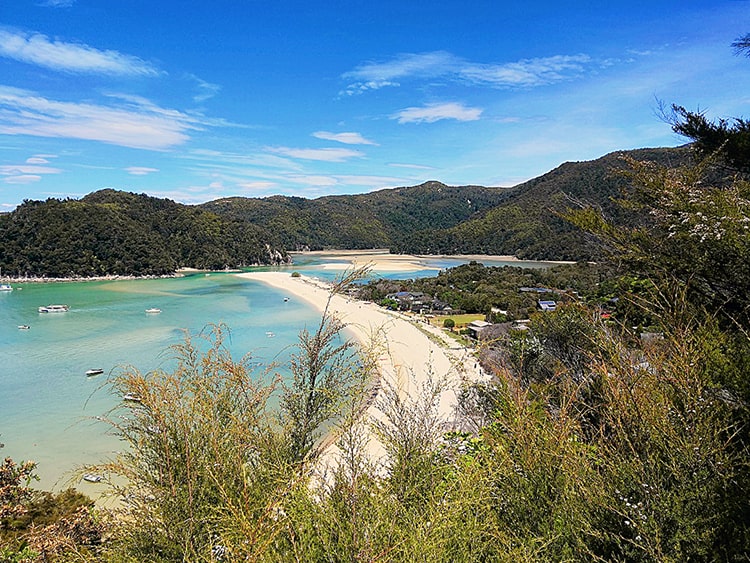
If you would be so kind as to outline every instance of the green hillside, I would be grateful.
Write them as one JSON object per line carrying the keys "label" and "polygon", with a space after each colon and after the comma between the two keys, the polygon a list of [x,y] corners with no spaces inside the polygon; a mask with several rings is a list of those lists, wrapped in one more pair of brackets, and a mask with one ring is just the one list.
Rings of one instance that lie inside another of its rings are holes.
{"label": "green hillside", "polygon": [[265,228],[277,235],[288,250],[307,248],[314,250],[325,248],[352,249],[384,248],[418,231],[451,228],[500,204],[507,197],[507,189],[472,186],[452,187],[433,181],[416,186],[382,190],[366,194],[343,196],[329,196],[312,200],[296,197],[275,196],[263,199],[227,198],[204,204],[202,208],[233,219],[245,221]]}
{"label": "green hillside", "polygon": [[616,222],[628,224],[642,220],[614,204],[614,199],[622,197],[629,187],[629,181],[621,172],[629,168],[624,156],[640,161],[653,162],[669,167],[687,163],[692,153],[687,147],[677,148],[645,149],[612,153],[593,161],[566,163],[546,174],[515,187],[502,203],[481,216],[461,223],[451,228],[416,232],[391,246],[393,252],[425,254],[508,254],[528,259],[580,260],[595,257],[594,249],[589,245],[584,234],[557,215],[569,208],[591,206],[600,209]]}
{"label": "green hillside", "polygon": [[194,207],[178,204],[173,201],[111,190],[101,190],[78,200],[26,201],[13,212],[0,216],[0,266],[6,274],[55,277],[111,275],[157,275],[171,273],[181,267],[218,269],[284,261],[287,255],[277,245],[267,246],[273,238],[260,229]]}

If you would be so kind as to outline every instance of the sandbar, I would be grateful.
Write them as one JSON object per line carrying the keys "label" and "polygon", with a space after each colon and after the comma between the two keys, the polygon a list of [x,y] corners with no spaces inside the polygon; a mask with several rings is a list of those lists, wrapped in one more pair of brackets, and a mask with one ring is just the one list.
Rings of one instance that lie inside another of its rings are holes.
{"label": "sandbar", "polygon": [[[331,295],[329,285],[322,281],[304,276],[294,277],[285,272],[249,272],[238,276],[264,283],[282,291],[290,298],[302,299],[322,312],[330,299],[329,312],[346,324],[346,328],[365,348],[375,341],[377,351],[377,371],[382,383],[393,386],[404,399],[416,398],[428,380],[438,378],[442,379],[445,387],[440,396],[438,413],[446,429],[457,424],[457,393],[463,384],[485,377],[470,350],[443,334],[441,330],[415,318],[388,311],[373,303],[359,301],[343,295]],[[366,452],[375,463],[384,458],[384,449],[371,434]],[[377,407],[377,401],[375,395],[365,408],[363,420],[378,420],[383,416]],[[337,464],[338,452],[335,442],[326,448],[322,459],[329,469]]]}
{"label": "sandbar", "polygon": [[486,262],[490,264],[499,263],[522,266],[532,263],[542,265],[550,265],[572,263],[564,261],[541,261],[523,260],[511,255],[486,255],[472,254],[450,255],[428,255],[392,254],[386,249],[370,249],[366,250],[336,250],[289,252],[293,260],[297,257],[310,257],[333,260],[316,265],[319,269],[333,271],[342,271],[356,267],[361,267],[369,265],[374,272],[410,272],[427,269],[435,269],[429,265],[436,260],[444,259],[458,262]]}

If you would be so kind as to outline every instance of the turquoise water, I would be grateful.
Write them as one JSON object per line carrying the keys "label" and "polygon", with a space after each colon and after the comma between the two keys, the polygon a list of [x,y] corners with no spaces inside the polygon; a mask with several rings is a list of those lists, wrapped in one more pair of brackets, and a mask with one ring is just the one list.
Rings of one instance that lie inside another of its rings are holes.
{"label": "turquoise water", "polygon": [[[195,334],[211,323],[225,322],[231,329],[229,348],[237,359],[250,352],[254,362],[266,364],[286,361],[301,327],[316,325],[320,315],[307,304],[295,299],[286,300],[278,290],[228,274],[201,274],[178,278],[100,282],[33,284],[15,284],[13,292],[0,292],[0,442],[5,444],[0,456],[37,460],[41,488],[64,487],[64,474],[79,464],[102,461],[119,447],[118,440],[107,434],[108,426],[93,419],[104,414],[117,403],[105,385],[109,372],[130,364],[142,371],[154,370],[170,360],[166,348],[182,341],[185,329]],[[66,304],[71,308],[67,313],[38,313],[39,305]],[[105,374],[87,378],[85,371],[92,368],[103,368]],[[145,314],[145,308],[160,307],[162,314]],[[29,330],[19,330],[17,325],[30,325]]]}
{"label": "turquoise water", "polygon": [[[285,363],[301,328],[316,326],[320,314],[308,304],[294,298],[284,302],[284,294],[267,286],[226,273],[200,274],[177,278],[77,283],[13,284],[14,292],[0,292],[0,443],[4,443],[0,457],[11,456],[17,461],[31,459],[38,461],[39,488],[59,488],[73,484],[85,491],[96,485],[69,482],[70,471],[80,464],[102,462],[121,446],[104,423],[94,420],[115,406],[117,400],[106,387],[108,374],[128,364],[144,372],[164,366],[169,359],[167,348],[182,341],[185,329],[195,334],[211,323],[225,323],[231,330],[230,349],[237,360],[249,352],[258,364]],[[321,258],[296,254],[294,266],[266,269],[294,271],[331,281],[341,272],[320,268],[328,262],[342,262],[341,258]],[[450,259],[423,259],[418,270],[407,272],[376,271],[373,277],[412,278],[436,275],[442,269],[455,266],[465,261]],[[71,308],[67,313],[38,313],[39,305],[66,304]],[[85,371],[101,367],[105,374],[87,378]],[[162,314],[145,314],[146,308],[161,308]],[[507,265],[501,261],[487,259],[486,265]],[[29,330],[18,330],[18,325],[30,325]],[[539,267],[547,264],[527,263]]]}

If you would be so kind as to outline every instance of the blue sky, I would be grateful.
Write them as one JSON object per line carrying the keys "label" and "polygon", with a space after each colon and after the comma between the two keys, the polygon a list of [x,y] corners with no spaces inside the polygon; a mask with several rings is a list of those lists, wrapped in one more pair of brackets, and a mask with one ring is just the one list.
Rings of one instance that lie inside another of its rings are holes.
{"label": "blue sky", "polygon": [[10,210],[25,199],[81,196],[107,186],[193,204],[228,196],[262,197],[275,194],[309,197],[357,193],[436,180],[452,185],[510,186],[544,173],[566,161],[589,160],[620,149],[684,144],[658,116],[659,102],[705,111],[712,118],[750,117],[750,59],[734,55],[730,43],[750,31],[750,3],[746,0],[589,2],[421,1],[189,1],[13,0],[0,6],[0,210]]}

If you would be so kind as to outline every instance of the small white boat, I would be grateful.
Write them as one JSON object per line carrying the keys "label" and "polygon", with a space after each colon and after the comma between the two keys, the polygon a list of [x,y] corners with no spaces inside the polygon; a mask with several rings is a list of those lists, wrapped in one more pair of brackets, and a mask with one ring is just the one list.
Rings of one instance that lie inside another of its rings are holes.
{"label": "small white boat", "polygon": [[0,291],[12,291],[13,289],[13,287],[9,284],[0,284]]}
{"label": "small white boat", "polygon": [[18,328],[20,330],[29,330],[30,328],[30,326],[28,325],[18,325],[17,329]]}
{"label": "small white boat", "polygon": [[123,396],[124,401],[140,403],[142,399],[139,395],[132,393],[128,393]]}
{"label": "small white boat", "polygon": [[145,313],[150,314],[158,314],[162,312],[161,309],[157,308],[150,308],[145,310]]}
{"label": "small white boat", "polygon": [[97,483],[101,482],[103,478],[102,475],[90,473],[87,473],[83,475],[83,480],[93,483]]}
{"label": "small white boat", "polygon": [[37,309],[41,313],[47,313],[66,312],[69,310],[69,306],[60,304],[51,304],[53,305],[41,306]]}
{"label": "small white boat", "polygon": [[270,331],[268,331],[265,333],[268,338],[272,338],[275,337],[275,333]]}
{"label": "small white boat", "polygon": [[93,368],[91,369],[90,369],[85,372],[86,376],[93,376],[98,375],[103,373],[105,371],[101,368]]}
{"label": "small white boat", "polygon": [[284,297],[284,302],[288,302],[289,301],[289,297]]}

